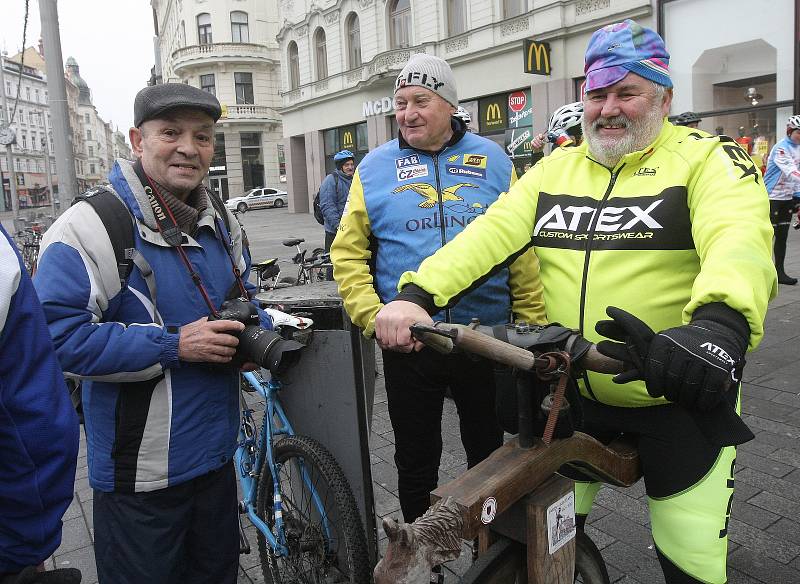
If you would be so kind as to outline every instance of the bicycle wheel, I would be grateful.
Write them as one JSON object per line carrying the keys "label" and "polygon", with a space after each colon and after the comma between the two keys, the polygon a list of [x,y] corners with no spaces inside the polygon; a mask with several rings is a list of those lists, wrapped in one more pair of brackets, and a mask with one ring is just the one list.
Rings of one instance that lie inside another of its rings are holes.
{"label": "bicycle wheel", "polygon": [[[292,436],[281,439],[275,446],[274,455],[279,475],[278,480],[281,491],[282,511],[288,556],[277,556],[267,542],[266,538],[258,531],[259,552],[265,581],[269,584],[334,583],[368,584],[371,577],[365,537],[358,509],[346,478],[331,454],[317,440],[301,436]],[[275,533],[273,506],[273,479],[269,466],[265,464],[259,479],[256,512]],[[327,520],[323,522],[319,508],[315,501],[315,495],[321,503]]]}
{"label": "bicycle wheel", "polygon": [[[500,538],[484,553],[478,559],[463,576],[462,584],[516,584],[518,573],[526,570],[526,550],[523,545],[503,537]],[[590,538],[583,531],[578,530],[576,535],[575,552],[576,553],[574,583],[579,584],[610,584],[610,580],[601,554]]]}

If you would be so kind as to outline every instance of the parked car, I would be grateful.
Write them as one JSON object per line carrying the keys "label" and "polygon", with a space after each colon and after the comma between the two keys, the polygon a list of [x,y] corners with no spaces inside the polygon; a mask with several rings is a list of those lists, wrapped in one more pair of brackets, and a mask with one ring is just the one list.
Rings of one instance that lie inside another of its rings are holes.
{"label": "parked car", "polygon": [[288,204],[288,192],[281,190],[261,187],[253,189],[243,196],[231,198],[225,203],[227,208],[231,210],[236,210],[243,213],[251,209],[255,209],[269,207],[281,208]]}

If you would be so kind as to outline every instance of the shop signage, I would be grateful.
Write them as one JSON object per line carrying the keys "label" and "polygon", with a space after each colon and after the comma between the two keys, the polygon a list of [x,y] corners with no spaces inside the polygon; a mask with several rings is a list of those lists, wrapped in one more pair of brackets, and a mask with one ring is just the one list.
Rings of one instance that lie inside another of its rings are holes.
{"label": "shop signage", "polygon": [[479,105],[477,100],[470,100],[472,101],[462,102],[461,101],[460,106],[470,114],[471,121],[468,125],[468,129],[473,132],[479,132]]}
{"label": "shop signage", "polygon": [[533,110],[530,89],[513,92],[508,95],[508,128],[521,128],[525,127],[530,128],[532,125],[532,118]]}
{"label": "shop signage", "polygon": [[226,168],[226,166],[222,165],[224,166],[212,166],[209,168],[209,172],[225,172]]}
{"label": "shop signage", "polygon": [[532,150],[532,146],[531,142],[533,135],[530,128],[524,129],[510,129],[505,132],[505,148],[510,157],[514,159],[531,156]]}
{"label": "shop signage", "polygon": [[355,150],[355,128],[351,126],[340,129],[340,136],[341,138],[340,143],[341,149],[351,150]]}
{"label": "shop signage", "polygon": [[378,115],[388,114],[394,111],[394,102],[392,98],[388,97],[384,97],[380,99],[364,101],[362,105],[362,116],[365,118]]}
{"label": "shop signage", "polygon": [[523,44],[524,50],[524,72],[532,74],[547,75],[551,75],[551,66],[550,59],[551,51],[549,42],[540,42],[529,39],[525,39]]}
{"label": "shop signage", "polygon": [[480,126],[481,132],[489,132],[506,129],[507,124],[507,107],[505,94],[480,100]]}

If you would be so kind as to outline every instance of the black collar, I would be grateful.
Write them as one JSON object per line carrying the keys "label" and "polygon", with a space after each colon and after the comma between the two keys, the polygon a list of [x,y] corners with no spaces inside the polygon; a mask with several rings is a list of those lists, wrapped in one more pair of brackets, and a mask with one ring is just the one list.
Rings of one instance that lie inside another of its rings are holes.
{"label": "black collar", "polygon": [[398,133],[399,147],[402,149],[410,149],[430,155],[437,154],[446,148],[455,145],[463,138],[466,133],[466,126],[462,121],[455,118],[451,118],[451,126],[453,134],[447,143],[437,152],[431,152],[423,150],[419,150],[414,148],[408,144],[402,135],[402,133],[398,128]]}

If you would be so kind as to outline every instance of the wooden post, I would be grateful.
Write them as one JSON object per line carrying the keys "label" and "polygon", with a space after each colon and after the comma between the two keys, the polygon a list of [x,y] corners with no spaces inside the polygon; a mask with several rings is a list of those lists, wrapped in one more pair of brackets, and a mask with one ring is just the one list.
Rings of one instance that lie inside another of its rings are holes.
{"label": "wooden post", "polygon": [[572,584],[574,580],[575,550],[575,526],[573,481],[555,474],[526,499],[527,517],[527,560],[529,584],[545,583],[550,584]]}

